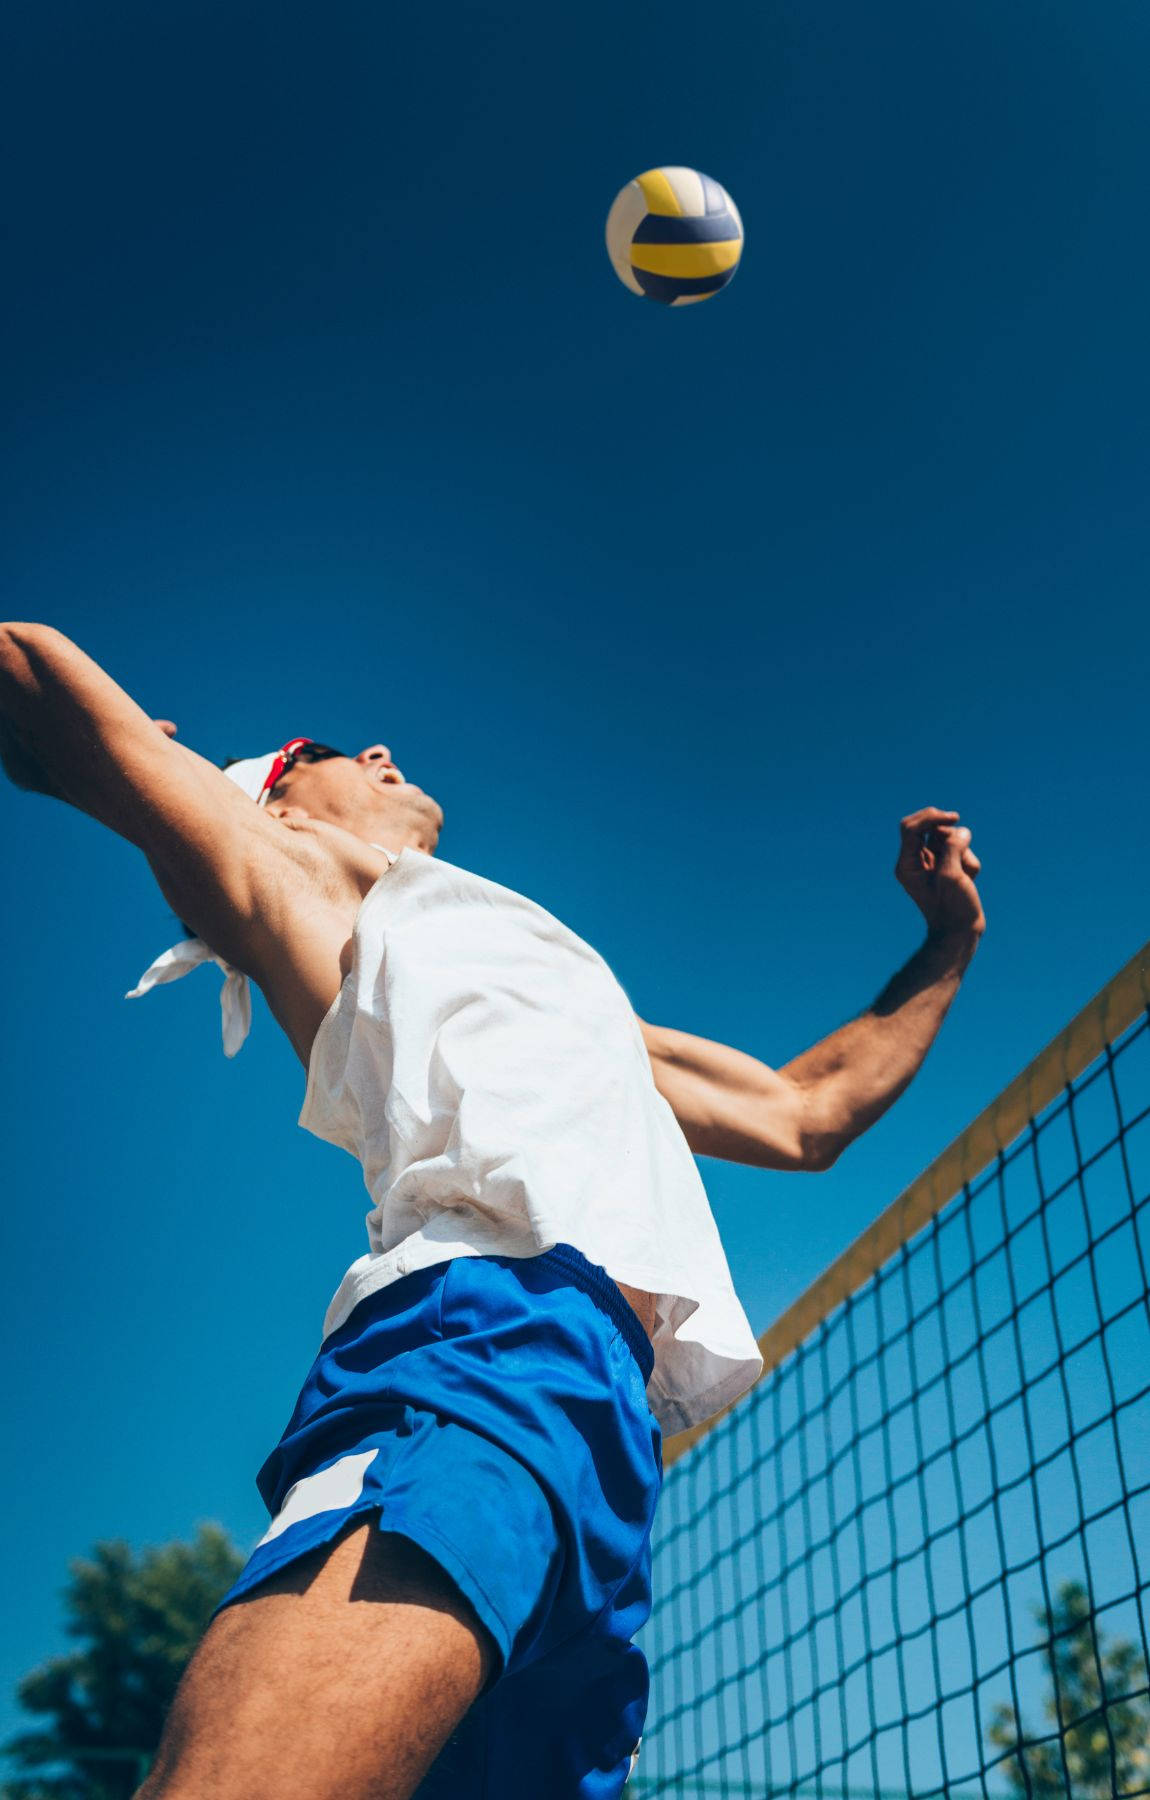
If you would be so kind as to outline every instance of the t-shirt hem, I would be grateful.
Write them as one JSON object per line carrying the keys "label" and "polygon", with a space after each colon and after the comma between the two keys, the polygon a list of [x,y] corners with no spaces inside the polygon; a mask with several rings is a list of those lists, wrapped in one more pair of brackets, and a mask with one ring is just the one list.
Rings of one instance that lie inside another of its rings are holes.
{"label": "t-shirt hem", "polygon": [[703,1425],[744,1396],[756,1383],[762,1370],[762,1360],[760,1356],[755,1363],[735,1364],[735,1373],[723,1378],[687,1402],[669,1393],[659,1384],[657,1371],[652,1380],[652,1407],[666,1436],[674,1436],[684,1431]]}

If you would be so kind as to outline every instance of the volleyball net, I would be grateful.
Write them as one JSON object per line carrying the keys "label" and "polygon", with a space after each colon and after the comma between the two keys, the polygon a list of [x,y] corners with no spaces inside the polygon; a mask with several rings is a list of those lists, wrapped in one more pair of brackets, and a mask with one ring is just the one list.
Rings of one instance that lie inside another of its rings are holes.
{"label": "volleyball net", "polygon": [[799,1796],[1034,1797],[1150,1794],[1150,1285],[1150,944],[760,1339],[766,1368],[756,1388],[716,1423],[668,1444],[666,1484],[655,1531],[655,1607],[643,1640],[653,1673],[648,1728],[628,1795],[636,1799]]}

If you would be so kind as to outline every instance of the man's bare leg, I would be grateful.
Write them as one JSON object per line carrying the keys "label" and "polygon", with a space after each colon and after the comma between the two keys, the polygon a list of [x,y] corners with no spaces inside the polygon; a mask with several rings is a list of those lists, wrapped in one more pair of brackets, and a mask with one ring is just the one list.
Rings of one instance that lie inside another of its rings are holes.
{"label": "man's bare leg", "polygon": [[406,1538],[381,1533],[373,1519],[356,1523],[340,1538],[267,1581],[250,1599],[232,1605],[214,1620],[186,1671],[171,1711],[157,1761],[136,1800],[408,1800],[452,1730],[479,1694],[495,1660],[494,1646],[467,1602],[435,1563]]}

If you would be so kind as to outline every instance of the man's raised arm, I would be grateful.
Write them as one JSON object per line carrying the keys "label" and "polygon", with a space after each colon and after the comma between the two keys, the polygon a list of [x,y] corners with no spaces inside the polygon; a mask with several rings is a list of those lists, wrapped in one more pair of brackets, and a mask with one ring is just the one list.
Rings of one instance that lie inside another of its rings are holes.
{"label": "man's raised arm", "polygon": [[957,813],[928,807],[903,819],[896,876],[926,918],[926,941],[868,1010],[778,1070],[727,1046],[641,1022],[656,1085],[672,1107],[693,1152],[773,1169],[816,1170],[828,1169],[847,1146],[873,1124],[905,1090],[926,1057],[986,926],[975,881],[981,867]]}
{"label": "man's raised arm", "polygon": [[254,911],[253,878],[265,862],[273,826],[216,767],[173,739],[90,658],[59,631],[41,624],[0,624],[0,760],[15,785],[64,799],[144,850],[170,903],[225,956],[235,936],[234,919]]}

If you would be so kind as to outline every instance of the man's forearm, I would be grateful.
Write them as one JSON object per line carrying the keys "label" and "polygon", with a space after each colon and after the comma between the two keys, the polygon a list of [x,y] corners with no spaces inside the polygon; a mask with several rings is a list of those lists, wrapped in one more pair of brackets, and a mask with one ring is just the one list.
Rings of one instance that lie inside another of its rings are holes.
{"label": "man's forearm", "polygon": [[927,942],[887,986],[869,1010],[778,1070],[727,1046],[644,1023],[641,1027],[658,1092],[669,1102],[692,1151],[771,1169],[826,1170],[849,1144],[877,1120],[907,1087],[927,1054],[984,930],[985,918],[977,886],[981,863],[971,847],[971,831],[959,822],[959,813],[931,806],[908,815],[901,821],[896,879],[913,900],[928,928]]}
{"label": "man's forearm", "polygon": [[840,1152],[879,1118],[906,1089],[923,1062],[949,1008],[979,941],[976,933],[931,936],[885,988],[871,1007],[779,1070],[803,1091],[816,1134]]}

